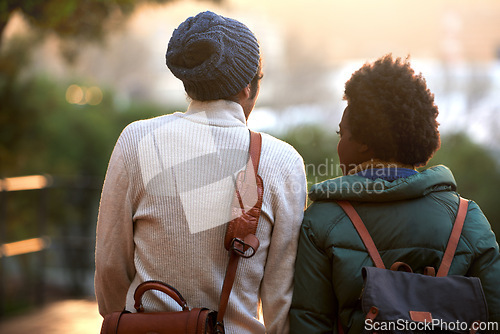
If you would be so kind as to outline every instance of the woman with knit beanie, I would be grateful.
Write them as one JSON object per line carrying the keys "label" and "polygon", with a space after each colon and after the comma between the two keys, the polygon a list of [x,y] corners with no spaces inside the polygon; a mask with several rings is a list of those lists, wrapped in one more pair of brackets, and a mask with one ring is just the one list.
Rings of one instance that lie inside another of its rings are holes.
{"label": "woman with knit beanie", "polygon": [[[176,288],[192,308],[205,307],[217,311],[229,257],[224,241],[227,224],[231,219],[231,203],[235,192],[234,179],[247,164],[250,138],[247,120],[254,106],[259,93],[261,74],[259,45],[253,33],[242,22],[207,11],[186,19],[173,33],[166,52],[166,64],[173,74],[182,81],[191,101],[186,111],[135,122],[126,127],[120,136],[112,153],[103,188],[97,229],[95,289],[100,312],[103,316],[115,311],[134,310],[133,292],[140,283],[150,280],[162,281]],[[261,134],[262,142],[258,173],[263,181],[264,189],[261,212],[256,233],[260,246],[251,259],[240,259],[224,318],[225,333],[287,333],[289,329],[288,312],[291,305],[293,274],[299,232],[306,198],[306,181],[302,157],[289,145],[269,135]],[[148,293],[141,299],[146,312],[180,310],[179,306],[165,295]],[[263,315],[263,322],[258,319],[260,308]]]}
{"label": "woman with knit beanie", "polygon": [[[370,64],[366,64],[353,74],[345,86],[345,98],[347,106],[340,122],[338,152],[344,176],[312,186],[309,196],[313,203],[306,210],[302,226],[296,265],[294,292],[290,317],[292,333],[362,333],[365,325],[360,299],[363,284],[362,267],[374,265],[351,221],[336,200],[350,201],[366,225],[387,269],[396,261],[406,262],[416,273],[423,273],[425,266],[439,267],[457,212],[459,201],[456,183],[450,169],[441,165],[418,172],[415,168],[424,166],[440,146],[440,138],[437,121],[438,109],[423,77],[415,74],[407,61],[387,55]],[[500,259],[499,248],[489,223],[477,204],[470,201],[460,240],[448,274],[480,277],[489,310],[489,322],[500,321]]]}

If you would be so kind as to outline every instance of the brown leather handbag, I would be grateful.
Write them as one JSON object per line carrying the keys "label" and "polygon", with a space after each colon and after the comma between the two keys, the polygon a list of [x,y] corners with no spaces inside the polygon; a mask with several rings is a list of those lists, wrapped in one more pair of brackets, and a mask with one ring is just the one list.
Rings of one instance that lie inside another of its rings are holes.
{"label": "brown leather handbag", "polygon": [[[134,296],[136,313],[125,311],[112,313],[105,316],[101,328],[101,334],[144,334],[151,333],[160,334],[169,333],[210,334],[215,333],[219,334],[224,333],[224,326],[223,319],[236,274],[239,258],[249,258],[253,256],[259,247],[259,241],[255,235],[261,211],[263,196],[263,182],[258,173],[262,139],[260,133],[250,131],[249,159],[245,170],[239,173],[236,180],[236,190],[232,205],[232,219],[228,224],[224,244],[225,248],[229,251],[230,257],[221,293],[218,312],[204,308],[189,308],[186,301],[176,289],[169,285],[159,281],[147,281],[140,284],[136,289]],[[171,312],[157,312],[145,313],[141,302],[143,294],[150,290],[157,290],[166,294],[177,302],[181,307],[183,311]]]}
{"label": "brown leather handbag", "polygon": [[[115,312],[105,317],[101,329],[101,333],[117,333],[124,334],[155,333],[159,334],[168,333],[185,333],[200,334],[205,333],[209,334],[216,333],[216,322],[217,312],[204,308],[199,308],[189,309],[186,301],[176,289],[169,285],[159,281],[147,281],[140,284],[137,288],[134,295],[136,313],[131,313],[127,311]],[[165,312],[145,313],[141,303],[142,295],[149,290],[157,290],[167,294],[180,305],[183,311],[173,312]]]}

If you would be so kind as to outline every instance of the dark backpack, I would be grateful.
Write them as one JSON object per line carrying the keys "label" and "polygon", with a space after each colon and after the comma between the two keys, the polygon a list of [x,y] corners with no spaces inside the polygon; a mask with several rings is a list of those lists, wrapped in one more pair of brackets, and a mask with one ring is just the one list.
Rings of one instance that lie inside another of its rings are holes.
{"label": "dark backpack", "polygon": [[389,270],[385,268],[384,264],[373,241],[361,219],[352,205],[346,201],[337,201],[351,220],[376,267],[363,267],[362,272],[364,283],[362,295],[362,309],[365,315],[364,333],[476,333],[486,324],[488,316],[487,305],[479,278],[454,275],[447,276],[451,264],[459,241],[468,206],[468,200],[460,198],[459,209],[444,255],[437,273],[433,267],[427,267],[424,274],[413,273],[410,266],[402,262],[395,262]]}

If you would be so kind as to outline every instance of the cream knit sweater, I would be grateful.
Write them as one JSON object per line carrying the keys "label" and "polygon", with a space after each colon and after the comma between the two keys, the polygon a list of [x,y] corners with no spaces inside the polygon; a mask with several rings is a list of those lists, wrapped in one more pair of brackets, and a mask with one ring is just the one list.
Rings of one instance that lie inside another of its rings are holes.
{"label": "cream knit sweater", "polygon": [[[244,169],[248,157],[249,135],[242,107],[234,102],[220,100],[207,102],[192,101],[186,113],[177,113],[132,123],[124,129],[117,142],[110,160],[102,192],[97,229],[95,289],[100,313],[104,315],[125,308],[133,312],[133,293],[138,284],[147,280],[160,280],[173,286],[184,296],[190,307],[206,307],[217,310],[229,254],[222,245],[227,223],[230,219],[230,206],[234,190],[233,180],[238,171]],[[299,231],[306,199],[306,182],[303,160],[291,146],[264,133],[263,138],[259,173],[264,182],[264,198],[257,233],[261,245],[254,257],[241,260],[225,317],[226,333],[288,333],[288,313],[291,301],[294,265]],[[161,294],[149,292],[142,298],[146,311],[181,310],[174,302]],[[266,328],[257,319],[260,304]]]}

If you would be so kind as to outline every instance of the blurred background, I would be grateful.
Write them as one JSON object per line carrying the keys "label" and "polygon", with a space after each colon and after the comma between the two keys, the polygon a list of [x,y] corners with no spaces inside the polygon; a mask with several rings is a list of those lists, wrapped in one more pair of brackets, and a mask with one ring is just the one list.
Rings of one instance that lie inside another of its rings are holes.
{"label": "blurred background", "polygon": [[[93,286],[95,229],[100,192],[111,151],[122,129],[131,121],[183,110],[189,105],[181,83],[170,73],[164,62],[166,47],[173,30],[189,16],[208,9],[243,21],[258,36],[263,56],[264,73],[259,100],[248,125],[255,130],[267,132],[292,144],[304,156],[309,185],[340,175],[336,150],[338,125],[345,103],[342,99],[344,83],[357,68],[387,53],[410,59],[413,68],[425,77],[439,107],[442,139],[442,147],[428,166],[445,163],[455,174],[461,195],[475,200],[484,211],[498,237],[500,230],[500,96],[500,2],[496,0],[215,0],[198,1],[169,0],[70,0],[22,1],[0,0],[0,332],[9,333],[5,324],[14,318],[65,300],[90,301],[83,304],[72,304],[76,313],[81,315],[83,305],[90,306],[89,316],[100,320],[95,307]],[[71,306],[61,303],[63,311],[70,312]],[[80,333],[96,331],[83,326]]]}

